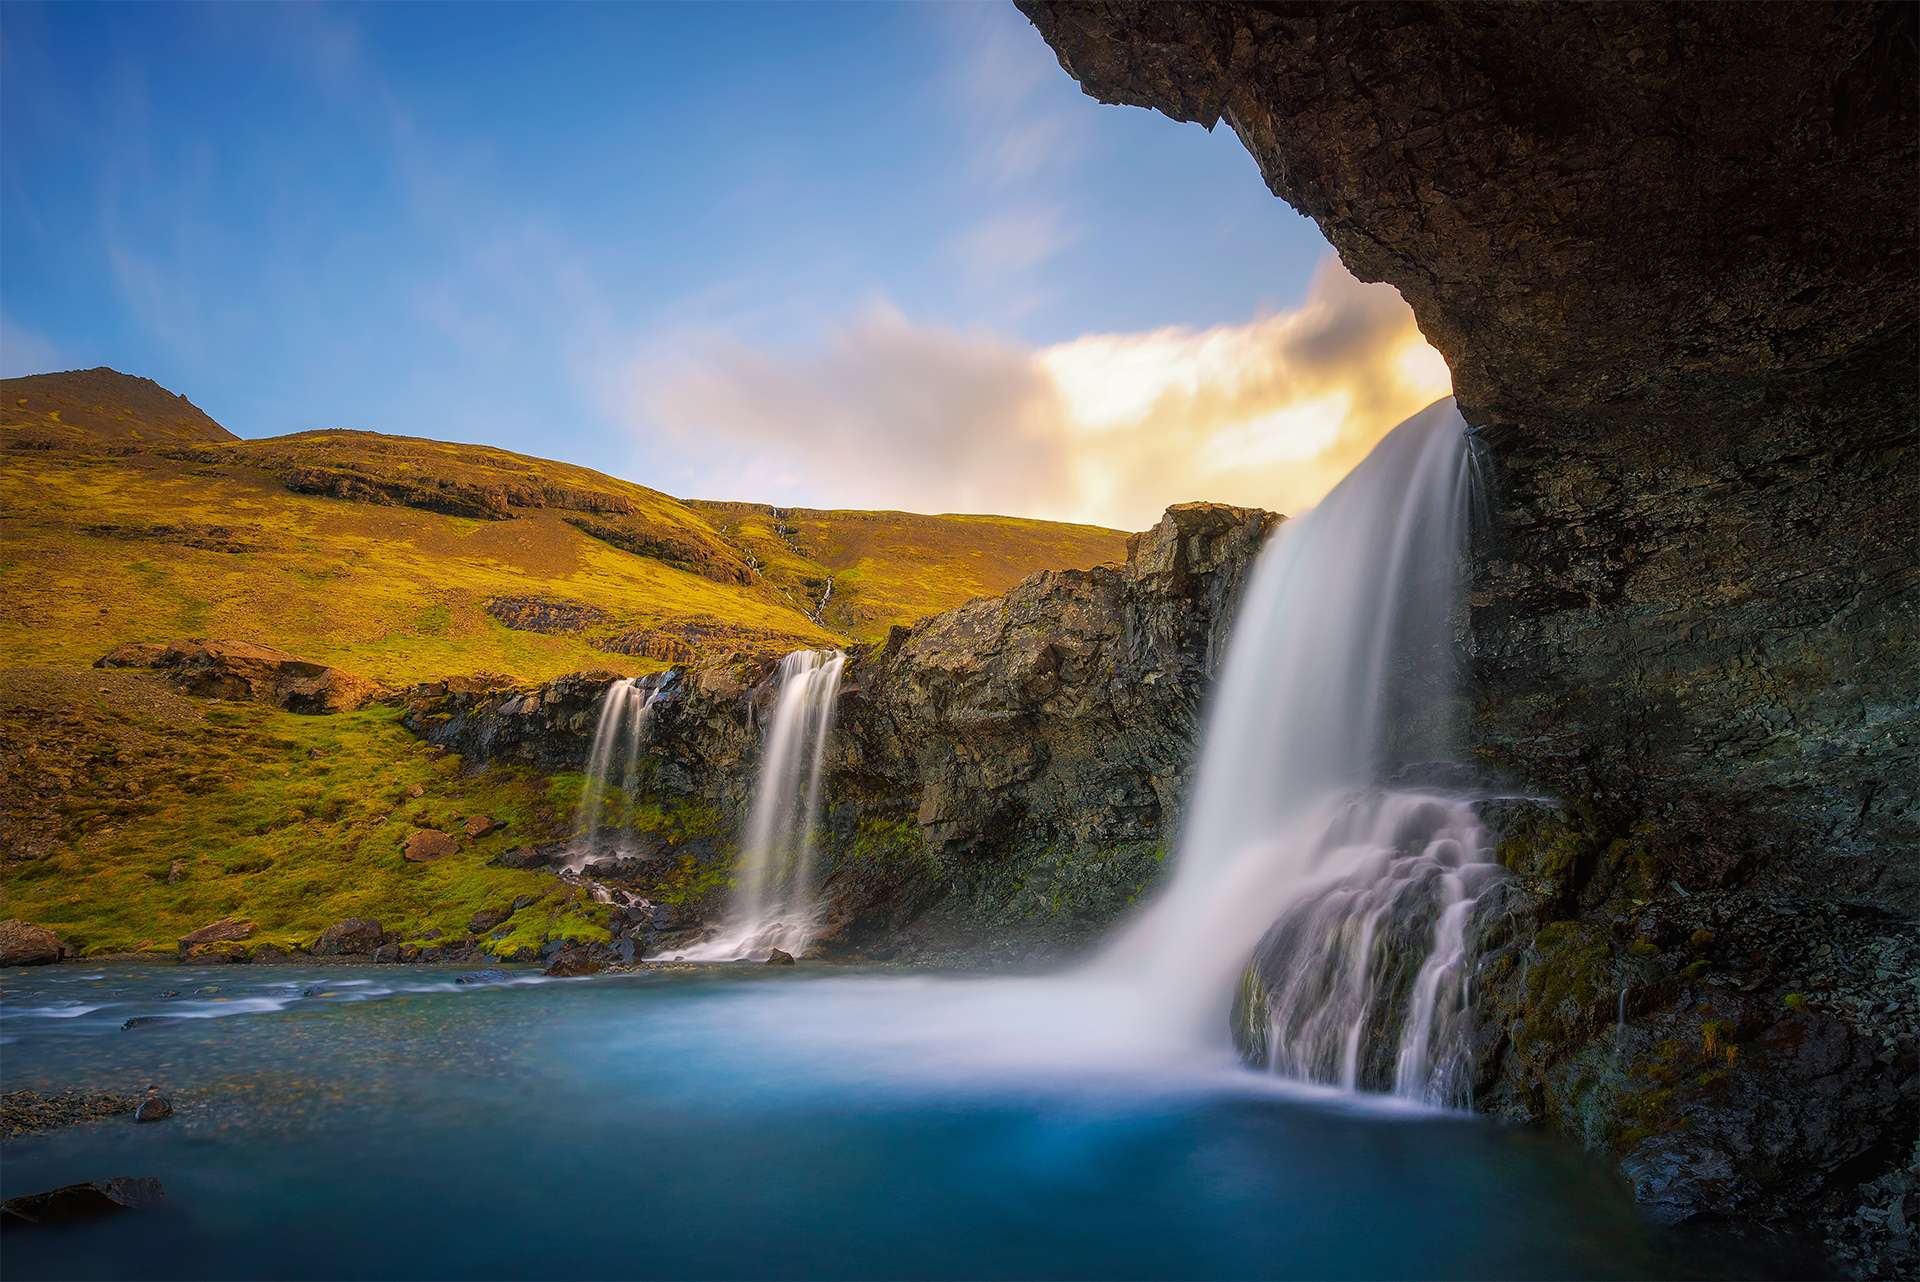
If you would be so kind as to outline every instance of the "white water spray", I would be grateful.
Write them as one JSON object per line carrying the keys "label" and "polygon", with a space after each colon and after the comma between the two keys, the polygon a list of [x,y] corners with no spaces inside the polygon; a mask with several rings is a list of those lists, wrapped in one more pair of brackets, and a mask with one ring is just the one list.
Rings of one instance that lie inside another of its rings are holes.
{"label": "white water spray", "polygon": [[1467,801],[1405,784],[1421,765],[1443,762],[1453,748],[1454,626],[1471,493],[1467,425],[1447,398],[1398,426],[1318,507],[1284,525],[1263,553],[1233,628],[1170,884],[1086,972],[1142,994],[1142,1018],[1166,1020],[1163,1037],[1218,1042],[1249,958],[1260,953],[1243,1014],[1261,1028],[1270,1066],[1293,1077],[1440,1103],[1463,1103],[1466,1085],[1467,928],[1476,897],[1498,873],[1485,859],[1486,839]]}
{"label": "white water spray", "polygon": [[646,721],[662,689],[644,678],[626,678],[613,681],[604,692],[585,770],[585,778],[575,822],[575,835],[567,865],[576,869],[599,852],[602,834],[608,828],[610,795],[616,789],[628,799],[636,795]]}
{"label": "white water spray", "polygon": [[740,881],[729,920],[717,938],[678,953],[690,960],[733,960],[767,956],[775,947],[796,956],[804,951],[819,927],[815,894],[817,844],[816,830],[821,813],[826,754],[845,657],[838,651],[799,651],[785,656],[778,672],[778,693],[740,853]]}

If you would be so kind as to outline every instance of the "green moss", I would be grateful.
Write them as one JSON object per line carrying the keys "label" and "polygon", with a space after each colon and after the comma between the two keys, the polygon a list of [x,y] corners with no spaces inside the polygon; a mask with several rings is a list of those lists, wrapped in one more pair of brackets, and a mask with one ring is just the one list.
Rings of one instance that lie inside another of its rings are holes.
{"label": "green moss", "polygon": [[1804,994],[1796,991],[1787,993],[1783,998],[1783,1003],[1786,1008],[1795,1012],[1801,1012],[1808,1008],[1807,998]]}
{"label": "green moss", "polygon": [[1612,995],[1610,968],[1611,954],[1601,930],[1587,923],[1569,920],[1549,923],[1538,932],[1526,977],[1525,1024],[1529,1037],[1554,1047],[1568,1047],[1582,1039],[1599,1018],[1599,1013]]}
{"label": "green moss", "polygon": [[853,840],[848,849],[847,858],[857,863],[896,867],[924,862],[924,847],[919,826],[909,820],[863,818],[857,824]]}
{"label": "green moss", "polygon": [[[8,914],[45,924],[85,952],[171,950],[177,937],[228,915],[256,923],[253,944],[308,945],[328,926],[348,917],[370,916],[404,939],[431,929],[460,933],[473,912],[555,884],[548,874],[491,867],[489,859],[512,841],[539,840],[563,832],[566,816],[546,806],[544,781],[528,772],[506,768],[466,773],[457,757],[432,753],[398,724],[399,710],[381,707],[339,716],[305,718],[257,704],[220,705],[178,700],[180,706],[207,710],[170,728],[172,758],[126,753],[113,787],[70,794],[65,835],[44,858],[8,865],[1,881]],[[461,851],[433,864],[408,864],[400,856],[405,839],[419,826],[459,833],[462,819],[481,812],[507,822],[506,831],[475,841],[461,837]],[[129,728],[104,718],[70,729],[97,742]],[[406,795],[415,784],[425,790],[418,800]]]}

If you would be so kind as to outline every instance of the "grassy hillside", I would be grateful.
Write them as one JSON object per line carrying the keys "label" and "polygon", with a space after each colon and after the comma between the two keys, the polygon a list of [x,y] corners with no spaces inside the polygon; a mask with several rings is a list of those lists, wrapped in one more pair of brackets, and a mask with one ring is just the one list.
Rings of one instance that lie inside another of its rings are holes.
{"label": "grassy hillside", "polygon": [[[87,951],[170,950],[178,936],[227,915],[256,922],[255,942],[304,943],[345,916],[370,915],[409,939],[437,929],[454,938],[472,912],[535,893],[539,902],[515,916],[510,946],[593,931],[599,911],[549,875],[491,867],[495,846],[565,836],[579,779],[466,769],[407,734],[390,706],[323,718],[180,696],[153,673],[91,670],[91,662],[122,643],[196,637],[257,642],[394,686],[484,671],[535,681],[590,667],[634,673],[703,654],[744,648],[764,652],[877,640],[889,627],[1007,587],[1040,568],[1093,565],[1125,554],[1118,532],[1004,518],[778,510],[750,504],[691,503],[583,468],[485,447],[343,430],[243,441],[156,384],[103,370],[0,381],[0,914],[44,922]],[[485,812],[510,826],[433,865],[406,864],[398,853],[407,833]]]}
{"label": "grassy hillside", "polygon": [[688,504],[754,557],[763,575],[792,601],[831,628],[863,640],[883,635],[889,626],[910,623],[973,598],[1002,594],[1039,568],[1080,568],[1124,560],[1127,535],[1100,527],[986,515],[928,515],[887,511],[780,509],[761,504],[695,501]]}

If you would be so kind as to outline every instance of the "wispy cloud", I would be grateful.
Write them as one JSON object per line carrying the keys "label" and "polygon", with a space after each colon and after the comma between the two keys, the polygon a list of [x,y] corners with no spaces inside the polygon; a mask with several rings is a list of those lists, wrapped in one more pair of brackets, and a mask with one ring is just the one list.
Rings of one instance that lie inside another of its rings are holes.
{"label": "wispy cloud", "polygon": [[948,242],[957,266],[967,275],[973,292],[1003,299],[999,313],[1012,319],[1033,309],[1048,293],[1035,276],[1081,238],[1064,179],[1074,167],[1081,118],[1061,107],[1062,79],[1047,47],[1015,12],[984,6],[953,6],[938,11],[945,41],[953,53],[947,72],[947,99],[967,143],[961,166],[973,179],[973,190],[984,210]]}
{"label": "wispy cloud", "polygon": [[809,351],[771,352],[710,334],[653,354],[634,368],[630,411],[641,434],[683,456],[686,487],[703,494],[820,506],[885,506],[937,511],[989,511],[1142,528],[1172,502],[1204,498],[1296,511],[1316,501],[1393,425],[1450,389],[1447,367],[1420,336],[1409,309],[1389,285],[1362,285],[1331,258],[1320,268],[1303,307],[1238,325],[1092,336],[1039,349],[913,322],[894,308],[877,303]]}
{"label": "wispy cloud", "polygon": [[961,268],[978,276],[993,279],[1017,278],[1031,272],[1070,246],[1076,236],[1057,207],[1027,206],[1011,208],[990,216],[972,226],[954,240],[952,248]]}

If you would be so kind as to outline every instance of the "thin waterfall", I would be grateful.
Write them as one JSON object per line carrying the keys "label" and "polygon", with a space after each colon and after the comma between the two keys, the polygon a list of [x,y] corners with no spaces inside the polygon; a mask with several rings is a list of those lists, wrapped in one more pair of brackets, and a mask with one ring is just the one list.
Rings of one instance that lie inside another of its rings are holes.
{"label": "thin waterfall", "polygon": [[1445,1104],[1463,1104],[1470,1080],[1468,1045],[1469,926],[1477,898],[1498,875],[1469,799],[1418,782],[1455,755],[1455,633],[1472,486],[1467,426],[1449,397],[1401,424],[1317,507],[1284,525],[1262,554],[1230,638],[1170,883],[1087,970],[1142,994],[1145,1017],[1164,1021],[1165,1037],[1217,1042],[1231,1015],[1253,1023],[1271,1069],[1299,1078]]}
{"label": "thin waterfall", "polygon": [[819,927],[816,902],[817,829],[822,809],[826,756],[845,656],[837,651],[798,651],[783,658],[777,676],[778,690],[739,856],[739,879],[728,921],[717,938],[678,954],[692,960],[729,960],[766,957],[774,948],[796,955],[804,951]]}
{"label": "thin waterfall", "polygon": [[665,687],[645,678],[622,678],[611,683],[601,697],[600,709],[589,752],[568,865],[578,867],[598,853],[609,824],[610,801],[615,794],[628,801],[637,794],[645,728],[649,713]]}

